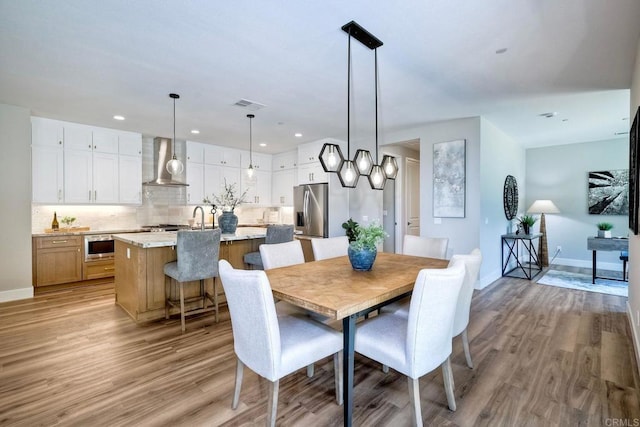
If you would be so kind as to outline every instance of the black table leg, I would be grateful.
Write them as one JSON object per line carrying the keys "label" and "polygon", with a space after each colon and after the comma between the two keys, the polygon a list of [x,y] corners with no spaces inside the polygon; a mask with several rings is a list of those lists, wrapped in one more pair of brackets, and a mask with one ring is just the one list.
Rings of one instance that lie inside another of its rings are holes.
{"label": "black table leg", "polygon": [[596,276],[596,255],[597,251],[596,250],[592,250],[592,284],[595,284]]}
{"label": "black table leg", "polygon": [[352,426],[353,403],[354,369],[355,328],[357,315],[355,314],[343,319],[343,400],[344,426]]}

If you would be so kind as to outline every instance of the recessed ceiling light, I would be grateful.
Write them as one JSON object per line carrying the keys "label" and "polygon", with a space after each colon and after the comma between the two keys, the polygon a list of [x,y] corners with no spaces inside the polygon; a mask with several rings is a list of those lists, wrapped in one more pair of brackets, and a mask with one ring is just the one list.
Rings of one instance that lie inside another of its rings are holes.
{"label": "recessed ceiling light", "polygon": [[508,49],[506,48],[502,48],[495,51],[496,54],[502,54],[506,52],[507,52]]}
{"label": "recessed ceiling light", "polygon": [[261,147],[266,147],[267,145],[267,144],[263,142],[258,145]]}
{"label": "recessed ceiling light", "polygon": [[295,133],[295,134],[294,136],[299,138],[302,137],[302,133]]}
{"label": "recessed ceiling light", "polygon": [[199,134],[200,132],[200,131],[196,129],[192,129],[190,132],[193,134]]}
{"label": "recessed ceiling light", "polygon": [[539,114],[539,116],[547,118],[551,118],[557,116],[558,112],[549,112],[545,113]]}
{"label": "recessed ceiling light", "polygon": [[114,114],[113,119],[121,121],[125,120],[125,117],[121,115],[115,115]]}

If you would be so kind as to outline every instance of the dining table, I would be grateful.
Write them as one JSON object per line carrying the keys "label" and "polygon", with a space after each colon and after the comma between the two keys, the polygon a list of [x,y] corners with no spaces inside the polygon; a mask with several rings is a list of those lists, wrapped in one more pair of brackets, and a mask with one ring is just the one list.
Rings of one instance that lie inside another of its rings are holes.
{"label": "dining table", "polygon": [[344,365],[343,370],[344,426],[351,426],[353,411],[354,351],[356,324],[357,318],[365,316],[383,306],[411,294],[418,273],[422,269],[439,269],[448,267],[448,260],[379,252],[370,271],[357,271],[352,268],[348,256],[327,259],[273,269],[266,271],[274,297],[327,317],[331,320],[342,320]]}

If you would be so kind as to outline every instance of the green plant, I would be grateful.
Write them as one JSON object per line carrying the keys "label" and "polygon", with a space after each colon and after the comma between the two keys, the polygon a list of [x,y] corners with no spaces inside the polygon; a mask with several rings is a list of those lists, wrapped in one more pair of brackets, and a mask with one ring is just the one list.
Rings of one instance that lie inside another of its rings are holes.
{"label": "green plant", "polygon": [[354,241],[349,245],[355,250],[359,250],[366,249],[371,250],[375,249],[378,244],[382,242],[387,235],[383,228],[377,221],[373,221],[370,225],[366,226],[358,225],[355,230],[356,236]]}
{"label": "green plant", "polygon": [[61,222],[67,226],[68,228],[71,227],[71,226],[76,219],[75,217],[65,216],[59,221]]}
{"label": "green plant", "polygon": [[534,225],[537,220],[536,218],[531,215],[527,215],[525,214],[518,218],[519,222],[524,225],[526,225],[530,227]]}
{"label": "green plant", "polygon": [[342,228],[345,229],[346,235],[348,238],[349,243],[354,242],[356,239],[356,230],[359,224],[351,219],[353,218],[349,218],[349,220],[343,223],[342,224]]}
{"label": "green plant", "polygon": [[607,222],[601,222],[597,224],[597,227],[599,230],[608,231],[615,227],[614,226],[612,223]]}

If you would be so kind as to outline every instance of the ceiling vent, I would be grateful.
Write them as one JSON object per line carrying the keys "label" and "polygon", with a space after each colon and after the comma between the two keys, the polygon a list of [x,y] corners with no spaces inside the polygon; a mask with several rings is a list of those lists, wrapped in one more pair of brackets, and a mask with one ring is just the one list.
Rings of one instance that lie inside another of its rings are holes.
{"label": "ceiling vent", "polygon": [[256,111],[266,107],[265,105],[257,102],[245,99],[241,99],[235,103],[234,106],[245,108],[252,111]]}

